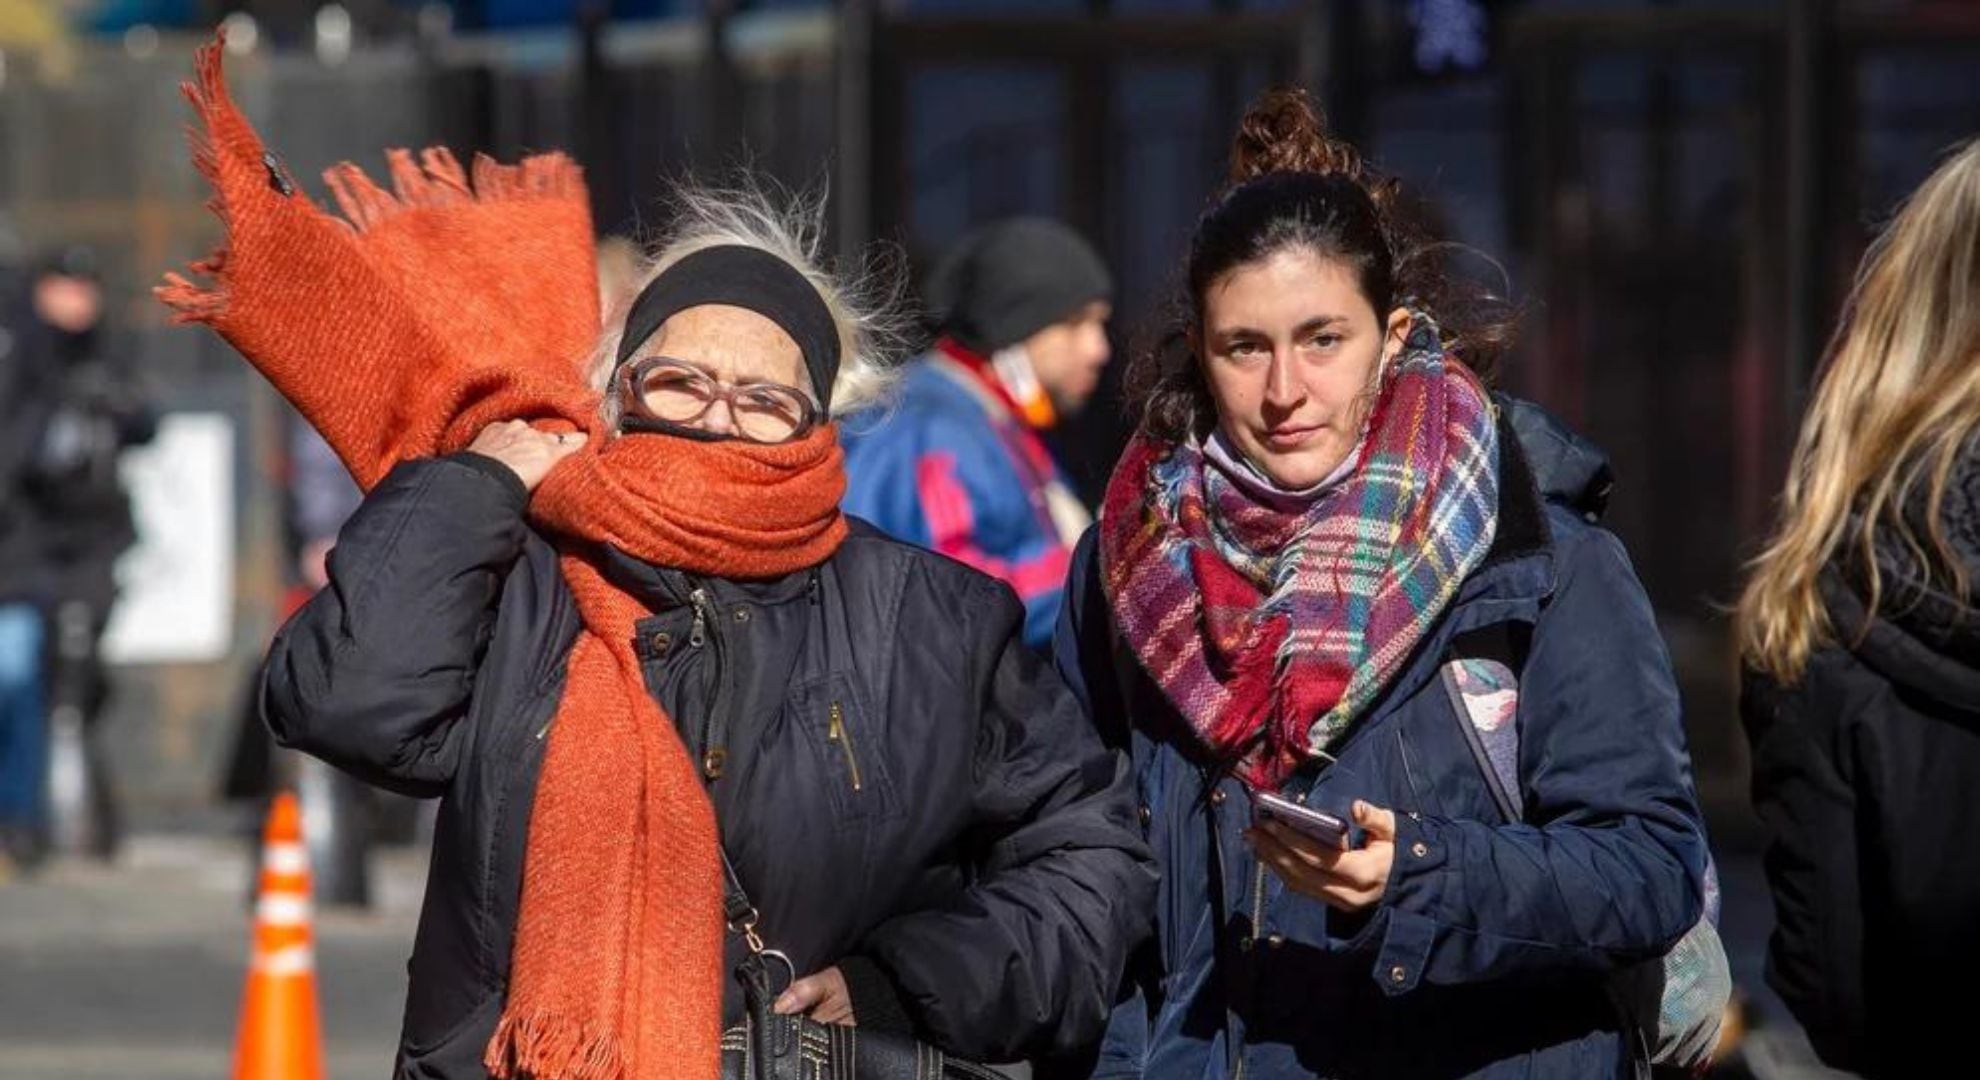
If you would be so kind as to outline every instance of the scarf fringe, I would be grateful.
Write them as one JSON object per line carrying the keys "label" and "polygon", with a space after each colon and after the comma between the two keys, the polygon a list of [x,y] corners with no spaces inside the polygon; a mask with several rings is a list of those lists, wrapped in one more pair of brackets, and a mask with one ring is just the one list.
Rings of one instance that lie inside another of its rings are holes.
{"label": "scarf fringe", "polygon": [[324,177],[344,218],[359,232],[370,231],[406,211],[452,206],[464,202],[484,203],[527,200],[583,198],[582,169],[564,153],[552,152],[528,157],[514,165],[505,165],[484,154],[475,155],[471,175],[448,149],[436,147],[423,150],[417,160],[408,149],[389,150],[387,159],[393,190],[388,192],[372,180],[359,166],[346,161],[325,171]]}
{"label": "scarf fringe", "polygon": [[203,285],[176,272],[167,272],[164,284],[153,288],[154,296],[172,310],[172,323],[212,323],[224,313],[228,297],[224,279],[229,262],[229,208],[220,168],[218,137],[222,132],[246,142],[259,152],[260,142],[240,120],[226,87],[223,59],[226,35],[224,27],[216,32],[213,40],[195,51],[195,79],[181,84],[181,92],[195,111],[196,122],[185,129],[195,168],[215,192],[204,204],[222,224],[222,237],[208,257],[190,263],[187,270],[196,277],[212,279],[212,285]]}
{"label": "scarf fringe", "polygon": [[[401,148],[387,152],[387,160],[393,191],[382,190],[357,164],[342,162],[323,174],[344,221],[357,233],[368,232],[407,210],[445,207],[467,202],[586,199],[582,168],[561,151],[535,155],[508,166],[477,153],[470,171],[445,147],[432,147],[415,154]],[[196,51],[194,80],[182,84],[181,91],[195,112],[195,123],[186,128],[195,168],[215,192],[206,205],[221,222],[222,235],[211,255],[188,265],[188,275],[169,272],[152,293],[171,310],[173,323],[213,323],[225,313],[228,298],[229,236],[236,215],[228,197],[222,159],[261,159],[271,171],[280,165],[266,161],[265,146],[240,114],[229,93],[224,72],[225,31]],[[291,195],[313,211],[316,205],[299,191]]]}
{"label": "scarf fringe", "polygon": [[617,1039],[611,1033],[596,1031],[588,1025],[557,1014],[539,1011],[523,1015],[504,1015],[484,1053],[483,1065],[500,1080],[620,1080],[624,1074],[624,1066]]}

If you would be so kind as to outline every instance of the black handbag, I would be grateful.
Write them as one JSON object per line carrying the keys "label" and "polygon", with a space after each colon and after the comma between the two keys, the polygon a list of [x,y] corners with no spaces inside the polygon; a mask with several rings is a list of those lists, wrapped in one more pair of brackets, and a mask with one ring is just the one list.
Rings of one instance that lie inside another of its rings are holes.
{"label": "black handbag", "polygon": [[773,1002],[796,977],[795,967],[785,954],[767,947],[757,930],[759,913],[750,902],[724,850],[725,916],[730,931],[741,934],[750,952],[734,971],[745,992],[745,1022],[724,1032],[721,1041],[721,1080],[1003,1080],[1002,1075],[983,1066],[950,1058],[940,1050],[907,1036],[774,1013]]}

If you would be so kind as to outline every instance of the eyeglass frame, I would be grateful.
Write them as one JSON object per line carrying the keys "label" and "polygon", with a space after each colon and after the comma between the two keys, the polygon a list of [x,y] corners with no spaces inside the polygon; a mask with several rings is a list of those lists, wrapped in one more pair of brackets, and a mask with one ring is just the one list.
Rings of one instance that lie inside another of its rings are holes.
{"label": "eyeglass frame", "polygon": [[[768,387],[790,392],[802,406],[803,412],[792,434],[774,442],[753,439],[742,433],[742,425],[736,422],[733,438],[759,445],[778,445],[799,440],[810,433],[825,419],[821,408],[809,393],[791,384],[769,381],[735,384],[718,379],[697,364],[658,354],[651,354],[629,360],[619,368],[616,378],[621,408],[620,431],[686,435],[699,438],[724,438],[696,426],[718,400],[727,404],[733,418],[736,414],[735,400],[740,394]],[[639,386],[649,372],[663,366],[684,370],[704,380],[713,388],[713,394],[700,412],[688,420],[669,420],[656,415],[647,404]]]}

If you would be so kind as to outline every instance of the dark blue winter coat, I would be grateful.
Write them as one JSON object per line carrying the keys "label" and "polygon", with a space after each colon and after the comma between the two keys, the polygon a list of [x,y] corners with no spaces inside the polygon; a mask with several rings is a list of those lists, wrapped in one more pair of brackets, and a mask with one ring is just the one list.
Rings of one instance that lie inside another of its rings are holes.
{"label": "dark blue winter coat", "polygon": [[[1137,956],[1105,1042],[1097,1075],[1207,1080],[1295,1077],[1595,1077],[1628,1075],[1633,1064],[1604,980],[1616,967],[1662,953],[1699,919],[1706,848],[1669,660],[1646,596],[1618,540],[1594,524],[1608,480],[1603,458],[1528,406],[1502,400],[1500,517],[1493,548],[1393,683],[1346,738],[1333,765],[1295,777],[1289,789],[1343,818],[1357,798],[1397,812],[1396,862],[1379,906],[1351,917],[1292,891],[1255,860],[1240,836],[1251,815],[1237,781],[1216,779],[1195,735],[1118,641],[1090,533],[1080,546],[1055,649],[1058,664],[1109,739],[1132,749],[1145,831],[1163,872],[1156,939]],[[1519,766],[1527,823],[1504,826],[1440,671],[1459,639],[1517,642]]]}

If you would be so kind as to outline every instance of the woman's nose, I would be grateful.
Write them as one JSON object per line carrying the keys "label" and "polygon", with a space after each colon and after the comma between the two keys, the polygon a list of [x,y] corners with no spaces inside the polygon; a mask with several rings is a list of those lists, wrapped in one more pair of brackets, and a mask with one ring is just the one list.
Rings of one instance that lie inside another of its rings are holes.
{"label": "woman's nose", "polygon": [[733,414],[729,400],[719,399],[711,403],[696,426],[712,434],[730,436],[736,433]]}
{"label": "woman's nose", "polygon": [[1276,408],[1290,408],[1299,405],[1303,392],[1295,372],[1293,358],[1285,351],[1275,351],[1267,372],[1267,380],[1265,388],[1265,403]]}

